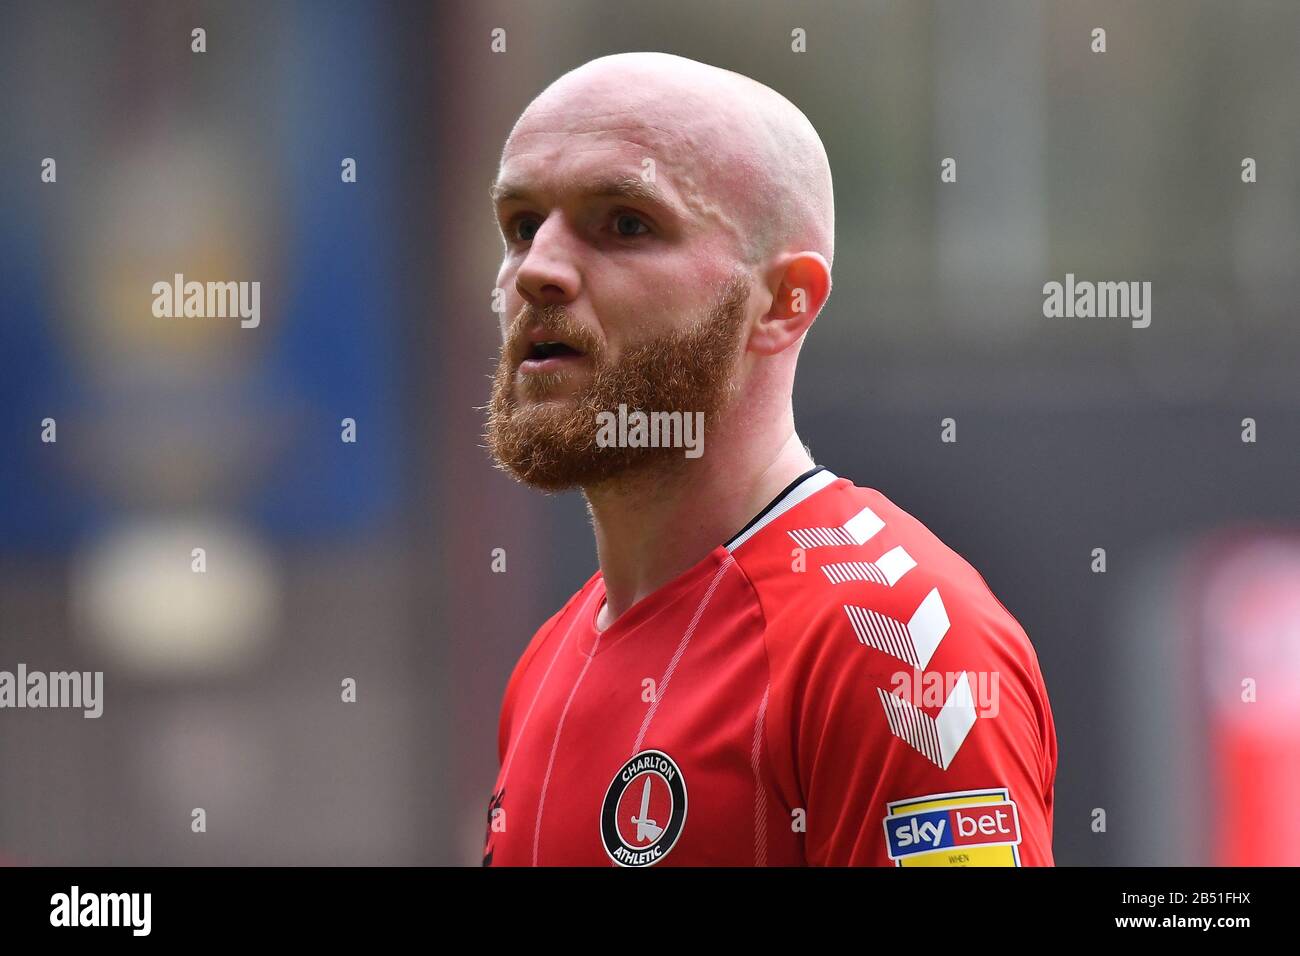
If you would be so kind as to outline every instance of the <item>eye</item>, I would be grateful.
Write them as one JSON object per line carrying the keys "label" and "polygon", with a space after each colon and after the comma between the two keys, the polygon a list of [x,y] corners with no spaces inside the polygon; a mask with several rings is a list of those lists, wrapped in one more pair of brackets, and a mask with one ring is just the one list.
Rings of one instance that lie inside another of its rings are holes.
{"label": "eye", "polygon": [[523,242],[529,242],[535,236],[539,223],[534,217],[518,217],[510,223],[507,230],[508,238]]}
{"label": "eye", "polygon": [[[651,231],[649,227],[641,217],[635,214],[627,212],[616,213],[615,222],[615,230],[618,235],[624,237],[631,237],[637,235],[646,234]],[[637,231],[638,226],[642,227],[643,231]]]}

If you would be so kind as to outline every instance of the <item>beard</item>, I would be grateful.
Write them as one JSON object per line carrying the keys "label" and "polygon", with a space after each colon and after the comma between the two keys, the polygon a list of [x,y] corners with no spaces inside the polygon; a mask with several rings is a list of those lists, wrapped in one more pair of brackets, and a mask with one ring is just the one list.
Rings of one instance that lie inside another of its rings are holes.
{"label": "beard", "polygon": [[[630,411],[703,413],[706,433],[730,401],[736,386],[734,378],[750,285],[749,279],[738,275],[725,283],[716,301],[700,321],[652,339],[631,344],[611,360],[600,342],[557,304],[538,309],[527,303],[509,328],[495,372],[485,438],[497,466],[525,484],[547,491],[593,488],[618,479],[670,472],[686,465],[683,448],[602,446],[597,441],[600,413],[616,413],[621,403]],[[534,324],[581,350],[590,366],[588,381],[574,393],[553,401],[544,400],[571,372],[531,374],[516,384],[512,345]],[[515,388],[534,401],[520,403]]]}

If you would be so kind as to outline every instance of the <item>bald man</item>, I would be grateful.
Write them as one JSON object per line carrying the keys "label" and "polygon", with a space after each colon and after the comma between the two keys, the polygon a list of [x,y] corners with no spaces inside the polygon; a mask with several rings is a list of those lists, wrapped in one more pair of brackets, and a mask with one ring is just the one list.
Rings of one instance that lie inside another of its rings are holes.
{"label": "bald man", "polygon": [[831,171],[820,137],[802,112],[778,93],[742,75],[663,53],[604,56],[560,77],[526,107],[505,143],[491,197],[505,244],[500,272],[502,344],[489,411],[487,443],[499,467],[544,492],[580,488],[589,506],[600,568],[535,634],[508,679],[498,728],[500,769],[488,811],[484,865],[1051,865],[1056,740],[1048,697],[1030,640],[973,568],[883,495],[818,468],[794,430],[792,389],[800,345],[830,295],[835,230]]}

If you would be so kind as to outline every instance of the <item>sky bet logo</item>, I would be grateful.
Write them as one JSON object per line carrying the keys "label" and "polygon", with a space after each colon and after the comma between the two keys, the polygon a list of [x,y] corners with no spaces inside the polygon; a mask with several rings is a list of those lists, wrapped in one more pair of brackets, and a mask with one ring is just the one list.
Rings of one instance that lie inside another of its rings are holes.
{"label": "sky bet logo", "polygon": [[962,851],[969,848],[994,846],[1011,847],[1021,842],[1016,806],[1005,789],[931,795],[890,803],[884,823],[889,857],[896,862],[921,854],[930,854],[939,851]]}

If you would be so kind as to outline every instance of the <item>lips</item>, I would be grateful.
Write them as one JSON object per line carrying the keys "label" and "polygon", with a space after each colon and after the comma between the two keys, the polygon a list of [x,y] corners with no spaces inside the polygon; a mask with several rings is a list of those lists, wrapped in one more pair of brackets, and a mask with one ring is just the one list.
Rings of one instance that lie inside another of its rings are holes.
{"label": "lips", "polygon": [[536,328],[529,331],[520,345],[517,352],[519,371],[525,373],[533,373],[561,370],[585,358],[586,353],[575,344],[551,331]]}

